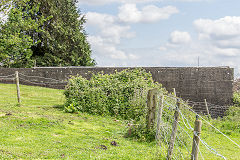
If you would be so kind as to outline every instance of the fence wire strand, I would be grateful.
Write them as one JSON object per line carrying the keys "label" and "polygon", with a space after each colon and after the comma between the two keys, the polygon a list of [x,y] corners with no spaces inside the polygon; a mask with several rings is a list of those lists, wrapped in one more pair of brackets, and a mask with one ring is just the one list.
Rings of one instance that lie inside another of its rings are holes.
{"label": "fence wire strand", "polygon": [[[29,106],[30,104],[34,106],[51,106],[55,104],[57,105],[58,103],[63,101],[63,99],[60,95],[60,99],[55,100],[45,92],[47,88],[44,87],[50,87],[61,86],[65,86],[66,82],[50,78],[48,78],[37,76],[28,76],[21,73],[18,73],[19,83],[21,84],[25,84],[20,87],[21,103],[21,104],[25,106]],[[0,77],[0,81],[7,84],[4,86],[4,90],[0,88],[1,93],[2,91],[2,95],[0,98],[0,105],[7,104],[15,105],[18,104],[17,98],[16,83],[16,74],[5,75]],[[32,90],[27,89],[24,85],[38,86],[40,87],[38,88],[32,88]],[[41,78],[42,81],[36,81],[38,80],[33,78]]]}
{"label": "fence wire strand", "polygon": [[[189,145],[193,140],[192,136],[194,135],[198,137],[200,142],[199,145],[195,145],[196,149],[198,149],[199,154],[202,160],[206,159],[204,157],[203,151],[204,150],[200,149],[200,144],[201,144],[205,147],[207,151],[209,151],[213,154],[218,157],[220,157],[225,160],[227,158],[218,152],[215,148],[211,146],[199,136],[198,135],[192,126],[195,122],[189,118],[188,112],[198,117],[211,127],[215,129],[215,130],[233,143],[238,147],[240,148],[240,146],[234,141],[218,129],[213,125],[206,119],[198,113],[192,109],[189,105],[205,105],[207,104],[204,102],[197,102],[189,101],[185,102],[180,99],[170,94],[165,96],[164,95],[164,99],[162,111],[162,116],[160,121],[159,122],[159,117],[157,117],[157,126],[161,127],[157,128],[156,135],[157,144],[161,144],[163,139],[165,144],[163,149],[162,144],[161,146],[164,151],[160,151],[164,154],[164,153],[167,153],[168,145],[169,145],[168,141],[170,137],[171,134],[169,129],[166,128],[171,128],[174,121],[173,111],[178,110],[179,114],[180,117],[178,123],[177,121],[179,127],[177,132],[178,132],[176,138],[174,155],[176,151],[177,157],[178,158],[184,159],[186,158],[182,155],[186,155],[181,151],[185,150],[189,155],[193,154],[190,151],[189,147]],[[228,106],[222,106],[216,105],[209,103],[207,103],[208,107],[209,105],[209,110],[211,110],[211,107],[220,107],[224,109],[228,108]],[[176,107],[175,103],[172,102],[180,101],[180,103],[183,107]],[[188,136],[183,140],[180,138],[184,135]],[[195,140],[194,142],[196,144],[197,144]],[[160,105],[158,106],[161,106],[161,102]],[[186,113],[184,112],[187,111]],[[206,152],[205,150],[204,153]]]}
{"label": "fence wire strand", "polygon": [[209,125],[221,134],[228,139],[233,143],[239,148],[240,148],[240,145],[238,144],[226,135],[218,129],[204,118],[189,107],[190,106],[185,105],[185,107],[186,107],[190,110],[197,115]]}
{"label": "fence wire strand", "polygon": [[5,79],[3,78],[15,77],[15,74],[9,74],[11,75],[4,76],[0,76],[0,78]]}
{"label": "fence wire strand", "polygon": [[56,79],[43,77],[39,76],[30,76],[20,73],[18,74],[28,78],[38,78],[47,80],[51,80],[56,82],[59,83],[60,82],[61,83],[65,82],[64,81]]}
{"label": "fence wire strand", "polygon": [[[160,108],[157,109],[157,117],[156,123],[157,127],[155,136],[157,147],[160,147],[159,153],[164,156],[167,152],[168,154],[169,142],[170,137],[171,139],[172,125],[174,122],[178,124],[176,140],[172,157],[174,159],[188,159],[185,154],[188,153],[188,156],[192,154],[191,149],[192,136],[194,135],[198,137],[200,141],[199,145],[195,145],[196,148],[199,152],[202,160],[204,160],[204,154],[202,149],[199,148],[201,143],[208,151],[217,156],[225,160],[227,158],[218,152],[214,147],[210,146],[207,142],[200,138],[200,136],[195,132],[193,127],[194,121],[188,117],[190,113],[200,118],[207,124],[213,128],[222,135],[234,144],[240,149],[240,145],[234,141],[209,122],[205,117],[194,111],[193,106],[206,105],[206,102],[197,102],[189,101],[185,102],[181,99],[177,97],[172,94],[164,95],[164,97],[162,92],[161,95],[163,96],[158,96],[158,99],[163,98],[162,104],[158,105],[163,107],[161,109],[162,117],[159,116],[160,112]],[[38,76],[29,76],[22,73],[19,73],[20,82],[25,82],[29,84],[37,85],[41,86],[46,85],[46,86],[63,85],[67,83],[65,81],[49,78]],[[15,74],[11,74],[6,76],[0,76],[0,80],[10,81],[14,82],[15,78]],[[227,109],[229,106],[224,106],[216,105],[209,103],[207,103],[210,112],[216,108]],[[176,121],[174,117],[174,112],[179,111],[179,121]],[[31,101],[37,101],[35,102],[41,101],[41,97],[34,98],[30,97]],[[13,94],[16,89],[13,85],[9,88]],[[146,93],[140,93],[140,90],[136,95],[136,100],[138,95],[139,96]],[[51,100],[46,101],[52,104],[57,101]],[[44,80],[39,82],[34,78],[38,78]],[[7,97],[8,98],[13,98],[16,100],[17,96]],[[6,96],[2,96],[0,100],[4,100]],[[177,101],[180,103],[181,107],[177,106]],[[47,97],[47,94],[42,97]],[[50,106],[48,105],[40,105],[43,106]],[[196,141],[193,143],[197,144]]]}

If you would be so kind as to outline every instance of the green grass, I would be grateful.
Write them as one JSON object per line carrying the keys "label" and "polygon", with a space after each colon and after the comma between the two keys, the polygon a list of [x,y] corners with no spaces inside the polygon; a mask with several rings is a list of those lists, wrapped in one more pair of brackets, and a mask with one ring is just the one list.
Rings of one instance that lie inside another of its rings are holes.
{"label": "green grass", "polygon": [[[202,139],[210,146],[214,149],[220,154],[227,158],[229,160],[238,160],[240,159],[239,157],[240,149],[228,139],[221,134],[212,128],[210,127],[207,129],[202,131],[201,135],[201,139]],[[215,154],[214,154],[209,150],[201,143],[201,144],[200,148],[205,158],[206,157],[208,159],[223,159],[220,157]],[[229,134],[221,129],[227,136],[237,143],[240,144],[240,134],[233,131],[230,131],[233,133]],[[206,126],[208,125],[206,124],[205,124]]]}
{"label": "green grass", "polygon": [[[74,114],[64,113],[62,106],[64,99],[62,90],[49,89],[39,87],[21,86],[22,103],[20,108],[16,105],[17,103],[15,85],[0,84],[0,143],[0,159],[76,159],[157,159],[156,152],[156,147],[155,143],[140,142],[125,138],[124,139],[125,123],[121,121],[116,121],[110,117],[103,117],[85,114],[84,113]],[[111,145],[111,141],[116,141],[118,146]],[[105,150],[100,147],[100,145],[104,145],[108,148]]]}
{"label": "green grass", "polygon": [[[23,85],[21,85],[20,88],[21,101],[21,105],[26,106],[32,106],[30,107],[37,106],[51,106],[61,104],[65,103],[64,102],[63,90],[59,90],[46,88],[42,87],[35,87]],[[17,102],[17,98],[16,85],[12,84],[0,84],[0,93],[1,97],[0,100],[0,104],[5,105],[15,105]]]}
{"label": "green grass", "polygon": [[[60,90],[20,85],[22,101],[20,108],[17,104],[16,91],[16,86],[9,84],[0,84],[0,159],[125,159],[164,159],[159,156],[155,142],[140,142],[136,140],[124,137],[126,126],[125,122],[120,120],[118,121],[111,117],[104,117],[82,113],[74,114],[66,113],[62,110],[64,101],[63,90]],[[204,125],[201,138],[230,160],[238,160],[240,151],[234,144],[205,124]],[[211,123],[218,127],[233,140],[239,144],[240,142],[240,130],[230,128],[239,124],[239,119],[234,121],[230,118],[229,120],[211,120]],[[205,159],[221,159],[208,151],[202,144],[200,147]],[[118,146],[111,145],[111,141],[116,141]],[[101,145],[107,146],[106,150],[102,149]]]}

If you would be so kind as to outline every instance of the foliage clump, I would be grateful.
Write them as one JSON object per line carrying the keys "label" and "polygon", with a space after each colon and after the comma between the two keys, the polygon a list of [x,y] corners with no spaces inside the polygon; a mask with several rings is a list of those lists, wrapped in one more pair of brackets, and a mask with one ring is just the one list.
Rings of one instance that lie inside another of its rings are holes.
{"label": "foliage clump", "polygon": [[146,116],[147,107],[146,109],[147,91],[151,88],[155,88],[162,89],[161,85],[153,81],[150,73],[146,73],[143,69],[129,69],[123,71],[112,74],[102,74],[104,73],[93,74],[90,80],[85,79],[81,76],[72,77],[69,81],[65,93],[66,99],[65,110],[68,112],[76,112],[74,111],[86,112],[92,114],[113,116],[119,118],[127,120],[139,121],[141,118]]}
{"label": "foliage clump", "polygon": [[[0,5],[0,13],[3,9],[8,10],[8,17],[5,23],[1,19],[0,24],[0,61],[4,67],[31,67],[34,63],[31,57],[33,53],[31,47],[38,44],[39,40],[31,36],[30,34],[44,32],[40,26],[42,26],[44,22],[48,20],[48,19],[41,15],[37,15],[34,13],[38,13],[40,5],[37,3],[31,6],[29,5],[30,1],[28,0],[24,0],[20,1],[16,0],[10,3],[10,2],[5,1],[5,3]],[[2,7],[6,6],[6,8]],[[35,18],[31,17],[35,16]]]}
{"label": "foliage clump", "polygon": [[233,95],[233,100],[234,106],[240,107],[240,92],[238,91],[236,92],[234,92]]}
{"label": "foliage clump", "polygon": [[36,64],[38,66],[91,66],[95,65],[95,61],[91,57],[91,49],[86,37],[87,37],[83,26],[86,21],[85,17],[81,13],[77,8],[77,0],[4,0],[0,4],[0,13],[4,13],[6,18],[4,19],[0,17],[0,63],[2,67],[32,67]]}
{"label": "foliage clump", "polygon": [[214,121],[214,125],[221,130],[223,130],[223,134],[224,133],[228,135],[239,133],[240,133],[240,107],[232,106],[227,110],[229,111],[226,111],[226,116],[225,116],[222,118],[217,119]]}

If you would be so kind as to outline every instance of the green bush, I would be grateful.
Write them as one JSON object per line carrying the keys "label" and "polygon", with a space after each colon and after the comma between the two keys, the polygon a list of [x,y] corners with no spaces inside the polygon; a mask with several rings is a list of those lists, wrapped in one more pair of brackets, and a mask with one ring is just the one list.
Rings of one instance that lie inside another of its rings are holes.
{"label": "green bush", "polygon": [[234,92],[233,97],[233,101],[234,105],[239,107],[240,105],[240,92]]}
{"label": "green bush", "polygon": [[[157,123],[154,123],[154,126],[149,129],[146,128],[147,106],[147,94],[148,90],[154,88],[158,88],[161,94],[167,94],[166,90],[162,88],[161,84],[155,83],[152,78],[150,73],[146,73],[143,69],[131,69],[111,74],[93,74],[89,81],[81,76],[72,77],[69,81],[65,93],[66,98],[65,109],[66,112],[77,112],[77,111],[100,115],[105,116],[111,116],[123,119],[128,121],[130,127],[127,128],[126,132],[131,128],[131,133],[130,135],[126,133],[128,137],[136,138],[136,139],[144,141],[152,141],[155,139],[156,131],[156,127]],[[164,128],[163,128],[166,132],[171,133],[171,126],[172,126],[174,110],[170,108],[175,105],[176,101],[172,98],[165,96],[165,100],[169,106],[165,106],[164,109],[162,121]],[[182,111],[187,115],[187,118],[191,118],[194,123],[195,117],[186,110]],[[185,144],[186,135],[181,135],[181,139]]]}
{"label": "green bush", "polygon": [[232,108],[231,106],[227,112],[226,111],[226,116],[225,116],[222,118],[221,118],[214,120],[214,125],[221,130],[226,134],[230,135],[231,134],[240,133],[240,107],[238,107],[232,106]]}
{"label": "green bush", "polygon": [[101,73],[97,74],[93,74],[89,81],[81,76],[72,77],[69,81],[65,93],[66,98],[65,111],[69,112],[73,112],[77,111],[100,115],[107,115],[129,120],[139,121],[142,116],[146,117],[146,109],[147,91],[151,88],[158,88],[159,90],[163,90],[161,85],[153,81],[151,74],[142,69],[130,69],[112,74],[105,74]]}

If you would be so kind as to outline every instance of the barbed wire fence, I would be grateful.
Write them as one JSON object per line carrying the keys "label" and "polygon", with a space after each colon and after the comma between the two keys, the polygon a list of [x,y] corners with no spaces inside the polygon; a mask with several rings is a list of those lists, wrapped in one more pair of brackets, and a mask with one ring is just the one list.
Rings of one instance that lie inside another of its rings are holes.
{"label": "barbed wire fence", "polygon": [[[175,160],[184,159],[189,159],[194,160],[203,159],[227,159],[231,156],[228,153],[229,150],[233,150],[237,153],[240,153],[240,145],[233,140],[214,126],[210,121],[210,114],[214,112],[216,108],[220,108],[227,109],[227,106],[221,106],[208,103],[209,112],[204,114],[197,113],[194,109],[193,105],[201,104],[206,106],[206,102],[198,102],[184,101],[173,94],[165,95],[158,93],[159,103],[157,107],[156,116],[155,122],[156,134],[155,138],[157,142],[157,154],[162,157],[166,157],[166,159],[177,159]],[[230,149],[225,146],[222,146],[221,141],[226,141],[232,144]],[[218,137],[211,137],[216,139],[218,143],[213,143],[210,136],[214,136],[218,134]]]}
{"label": "barbed wire fence", "polygon": [[[222,106],[209,103],[205,100],[202,102],[184,101],[180,98],[176,97],[176,94],[172,94],[164,95],[158,92],[155,96],[155,102],[157,98],[157,107],[150,110],[151,117],[149,114],[148,116],[150,123],[154,122],[156,127],[156,133],[155,137],[157,142],[157,146],[158,154],[169,159],[194,159],[192,160],[204,159],[227,159],[228,155],[220,147],[208,142],[209,138],[208,135],[212,136],[211,132],[217,133],[220,137],[219,140],[223,139],[227,140],[233,145],[236,152],[240,152],[240,145],[210,123],[209,118],[210,114],[213,117],[221,115],[228,109],[228,106]],[[0,76],[0,81],[4,83],[9,83],[9,85],[0,88],[0,92],[2,92],[2,96],[0,98],[0,104],[11,105],[15,105],[18,101],[16,85],[18,79],[21,84],[36,86],[41,86],[43,87],[28,88],[21,85],[20,92],[21,105],[27,106],[25,105],[37,106],[44,103],[46,106],[50,106],[58,104],[64,100],[62,93],[59,99],[53,98],[47,93],[45,87],[54,88],[58,87],[62,88],[68,83],[65,81],[38,76],[30,76],[19,73],[20,74],[15,73],[7,76]],[[202,111],[196,112],[197,107],[204,108],[205,112]],[[142,94],[139,90],[139,95],[143,95]],[[216,144],[221,146],[221,143]],[[57,92],[53,94],[60,94]],[[201,132],[201,125],[203,129]],[[154,103],[150,104],[154,106]],[[151,113],[152,110],[155,113]],[[152,95],[156,94],[156,92]],[[151,119],[155,118],[155,120]]]}
{"label": "barbed wire fence", "polygon": [[[4,87],[0,87],[0,91],[2,96],[0,98],[0,104],[9,105],[17,105],[15,104],[26,106],[49,106],[63,104],[64,100],[64,98],[63,93],[56,90],[52,90],[52,92],[48,92],[48,88],[58,88],[62,89],[68,83],[65,81],[49,78],[38,76],[29,76],[22,73],[18,73],[17,71],[13,74],[12,74],[5,76],[0,76],[0,82],[8,85],[4,85]],[[30,86],[28,85],[33,86],[33,87],[27,87],[27,85]],[[19,84],[21,84],[21,87],[19,87]],[[34,87],[35,86],[39,86],[38,87]],[[54,95],[50,95],[53,94],[54,92]]]}

